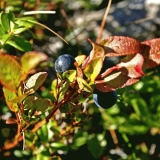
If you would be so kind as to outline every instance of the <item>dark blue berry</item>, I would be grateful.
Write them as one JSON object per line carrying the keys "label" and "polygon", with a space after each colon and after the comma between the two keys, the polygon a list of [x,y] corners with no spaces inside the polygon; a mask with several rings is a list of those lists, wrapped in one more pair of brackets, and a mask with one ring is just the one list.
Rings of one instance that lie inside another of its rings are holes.
{"label": "dark blue berry", "polygon": [[102,92],[96,89],[95,89],[93,94],[93,98],[95,103],[98,107],[106,109],[112,107],[115,103],[116,105],[117,100],[117,96],[116,91],[106,92]]}
{"label": "dark blue berry", "polygon": [[58,73],[62,73],[68,70],[75,70],[76,68],[74,64],[76,62],[73,56],[72,56],[68,54],[64,54],[64,55],[59,56],[55,62],[55,71]]}

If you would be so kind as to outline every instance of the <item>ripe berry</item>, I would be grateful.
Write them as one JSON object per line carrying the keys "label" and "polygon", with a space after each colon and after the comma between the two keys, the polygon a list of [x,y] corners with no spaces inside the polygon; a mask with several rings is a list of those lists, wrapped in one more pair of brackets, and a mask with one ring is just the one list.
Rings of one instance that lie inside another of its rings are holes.
{"label": "ripe berry", "polygon": [[117,95],[115,91],[107,92],[102,92],[96,89],[95,89],[93,94],[93,98],[95,103],[98,107],[106,109],[112,107],[117,101]]}
{"label": "ripe berry", "polygon": [[74,62],[76,62],[73,56],[72,56],[68,54],[64,54],[64,55],[59,56],[55,62],[55,69],[57,73],[62,73],[68,70],[72,70],[73,68],[73,70],[77,68],[74,66]]}

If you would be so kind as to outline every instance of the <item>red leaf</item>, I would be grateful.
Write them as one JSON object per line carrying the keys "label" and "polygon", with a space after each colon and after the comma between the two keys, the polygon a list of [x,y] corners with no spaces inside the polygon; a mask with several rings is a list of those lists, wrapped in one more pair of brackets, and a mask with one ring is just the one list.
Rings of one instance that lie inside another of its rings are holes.
{"label": "red leaf", "polygon": [[140,54],[136,54],[133,56],[129,56],[130,58],[130,60],[126,62],[122,62],[113,67],[112,67],[108,69],[103,73],[98,76],[97,79],[101,79],[105,77],[106,77],[113,72],[118,70],[124,75],[131,78],[139,78],[145,75],[144,74],[144,73],[142,69],[143,63],[144,60],[142,55]]}
{"label": "red leaf", "polygon": [[157,39],[153,39],[141,42],[143,49],[142,54],[144,57],[144,67],[147,68],[151,68],[155,67],[160,64],[160,38],[155,38]]}
{"label": "red leaf", "polygon": [[121,68],[125,68],[127,69],[127,73],[126,73],[122,71],[123,74],[127,74],[128,77],[133,78],[139,78],[145,75],[144,74],[144,73],[142,69],[143,64],[144,60],[143,56],[141,54],[137,54],[135,55],[134,55],[132,59],[130,61],[126,62],[122,62],[116,65],[119,69]]}
{"label": "red leaf", "polygon": [[105,51],[106,55],[104,56],[120,56],[132,54],[140,53],[142,49],[141,47],[141,43],[135,39],[130,37],[120,36],[111,36],[105,39],[100,42],[100,45],[105,46]]}
{"label": "red leaf", "polygon": [[95,83],[96,88],[102,92],[107,92],[115,90],[120,88],[124,88],[124,87],[132,85],[139,81],[139,79],[133,78],[128,77],[121,73],[121,72],[118,72],[114,73],[110,75],[112,77],[108,77],[108,81],[107,78],[103,80],[96,80]]}
{"label": "red leaf", "polygon": [[108,92],[119,88],[123,88],[127,86],[132,85],[138,81],[140,80],[138,79],[145,75],[144,74],[142,68],[143,64],[143,60],[144,60],[142,55],[140,54],[136,54],[132,57],[129,61],[125,62],[122,62],[113,67],[110,68],[105,71],[105,72],[98,76],[95,82],[96,86],[97,89],[103,92]]}

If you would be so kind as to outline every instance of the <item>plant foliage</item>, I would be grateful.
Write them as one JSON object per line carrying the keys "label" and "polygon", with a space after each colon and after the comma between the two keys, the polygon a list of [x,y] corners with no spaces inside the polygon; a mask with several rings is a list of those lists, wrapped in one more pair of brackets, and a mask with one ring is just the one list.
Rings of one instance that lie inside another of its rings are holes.
{"label": "plant foliage", "polygon": [[[159,115],[160,106],[158,102],[160,96],[156,95],[150,98],[148,104],[139,94],[120,92],[132,86],[138,93],[141,89],[142,95],[146,92],[154,93],[160,90],[159,79],[156,75],[146,76],[146,70],[154,68],[160,64],[160,59],[159,55],[160,47],[160,39],[158,38],[141,42],[131,37],[121,36],[111,36],[104,39],[98,43],[94,42],[90,39],[88,39],[92,46],[92,50],[88,56],[84,55],[78,55],[75,59],[75,70],[68,70],[62,73],[57,73],[55,79],[51,82],[48,93],[48,97],[42,97],[37,94],[43,88],[48,76],[47,71],[37,71],[36,68],[41,62],[48,61],[48,56],[41,52],[32,51],[32,44],[22,36],[22,33],[31,28],[36,24],[35,18],[27,17],[17,17],[11,12],[6,13],[2,11],[0,14],[0,46],[1,50],[0,57],[0,82],[2,86],[3,96],[10,111],[15,114],[15,118],[10,118],[5,122],[8,124],[17,124],[17,131],[13,141],[6,141],[1,150],[6,150],[18,146],[22,141],[25,149],[21,152],[15,151],[16,157],[22,157],[26,154],[30,155],[33,154],[37,159],[61,159],[58,155],[59,151],[67,152],[70,150],[76,150],[80,147],[86,144],[93,157],[98,158],[104,156],[104,152],[107,145],[106,134],[105,130],[109,130],[112,134],[116,134],[114,128],[120,132],[126,144],[131,148],[132,146],[129,141],[127,135],[147,133],[150,127],[152,131],[158,132],[159,123],[156,120]],[[101,121],[103,125],[103,131],[96,134],[96,128],[92,133],[91,128],[91,115],[95,112],[93,108],[92,96],[95,88],[102,92],[119,91],[120,95],[120,99],[124,99],[126,106],[133,106],[134,112],[128,115],[127,122],[120,111],[122,107],[122,100],[118,102],[111,108],[107,110],[100,110],[102,116]],[[114,66],[106,69],[104,72],[101,72],[106,57],[120,57],[120,62]],[[15,56],[4,52],[7,45],[14,47],[19,50],[25,53],[21,56]],[[150,114],[156,112],[159,114]],[[114,142],[116,138],[112,137]],[[143,150],[146,147],[141,146]],[[86,102],[88,104],[86,109]],[[32,154],[32,148],[34,149]],[[147,124],[148,119],[150,120]]]}

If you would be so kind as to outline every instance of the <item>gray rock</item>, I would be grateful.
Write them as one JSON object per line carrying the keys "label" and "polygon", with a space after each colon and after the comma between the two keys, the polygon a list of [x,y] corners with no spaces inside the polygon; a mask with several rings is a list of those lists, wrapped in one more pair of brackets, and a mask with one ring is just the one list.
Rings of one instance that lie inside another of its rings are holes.
{"label": "gray rock", "polygon": [[[113,36],[118,35],[127,36],[135,38],[141,41],[148,39],[154,38],[160,36],[160,32],[158,30],[160,27],[160,0],[125,0],[115,4],[112,4],[107,19],[104,30],[103,29],[102,39],[103,39],[109,36]],[[78,4],[78,2],[73,0],[72,7],[75,5],[77,8],[73,13],[73,15],[68,15],[68,21],[72,27],[71,31],[64,39],[68,41],[72,45],[77,45],[85,50],[85,53],[89,53],[91,51],[92,47],[87,40],[89,38],[95,41],[99,33],[100,29],[101,22],[105,13],[105,9],[89,11],[84,9],[80,9],[82,4]],[[62,47],[63,49],[63,43],[59,38],[54,36],[50,38],[49,42],[40,48],[50,54],[56,53],[60,53]],[[64,4],[65,5],[65,1]]]}

